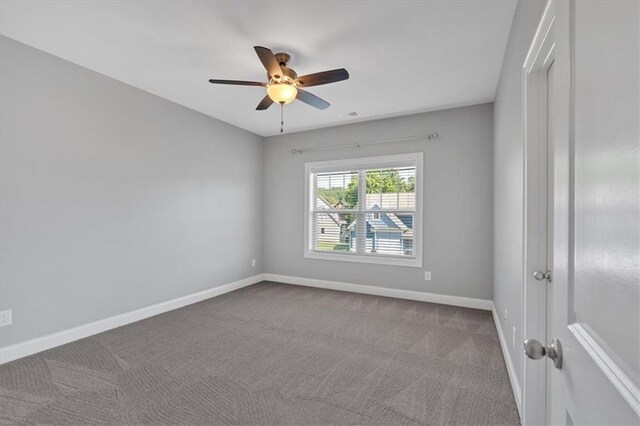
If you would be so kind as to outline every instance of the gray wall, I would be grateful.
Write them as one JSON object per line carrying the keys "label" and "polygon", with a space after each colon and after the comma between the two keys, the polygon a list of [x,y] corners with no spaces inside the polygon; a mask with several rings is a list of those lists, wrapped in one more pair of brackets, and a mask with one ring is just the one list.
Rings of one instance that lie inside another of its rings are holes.
{"label": "gray wall", "polygon": [[493,297],[495,306],[500,318],[504,316],[504,311],[508,309],[508,320],[501,322],[511,357],[521,382],[521,356],[520,346],[513,348],[511,344],[512,327],[516,327],[516,342],[521,342],[522,288],[523,248],[523,172],[522,81],[522,66],[545,5],[544,0],[518,1],[510,35],[506,50],[494,107],[494,190],[494,227],[494,263],[493,267],[494,275]]}
{"label": "gray wall", "polygon": [[[490,299],[492,295],[492,202],[492,173],[493,104],[474,106],[374,121],[267,138],[264,150],[264,242],[265,270],[271,273],[438,293],[450,295]],[[307,259],[303,258],[304,176],[304,162],[412,152],[425,152],[423,268],[401,267]],[[428,143],[420,141],[311,152],[300,155],[290,154],[292,148],[304,148],[425,134],[434,131],[439,132],[440,138]],[[424,270],[432,270],[432,282],[424,281]]]}
{"label": "gray wall", "polygon": [[[0,345],[5,346],[220,285],[262,272],[261,209],[262,141],[260,137],[3,37],[1,41],[1,238],[0,309],[12,309],[14,325],[2,328]],[[258,258],[258,266],[252,269],[251,258]]]}

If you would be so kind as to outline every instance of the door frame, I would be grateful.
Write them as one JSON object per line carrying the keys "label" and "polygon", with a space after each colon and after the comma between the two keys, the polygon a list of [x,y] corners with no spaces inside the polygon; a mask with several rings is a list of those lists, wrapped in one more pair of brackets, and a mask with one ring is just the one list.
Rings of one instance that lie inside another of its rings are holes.
{"label": "door frame", "polygon": [[[522,68],[524,155],[523,239],[522,312],[522,337],[533,338],[547,344],[548,281],[535,281],[531,273],[537,270],[551,270],[547,262],[553,241],[551,233],[553,204],[551,204],[553,183],[550,175],[553,168],[553,148],[549,146],[547,115],[547,72],[555,60],[556,32],[556,0],[549,0],[546,6],[536,31]],[[547,362],[529,362],[521,350],[522,394],[522,424],[547,424],[547,409],[546,397],[547,383]]]}

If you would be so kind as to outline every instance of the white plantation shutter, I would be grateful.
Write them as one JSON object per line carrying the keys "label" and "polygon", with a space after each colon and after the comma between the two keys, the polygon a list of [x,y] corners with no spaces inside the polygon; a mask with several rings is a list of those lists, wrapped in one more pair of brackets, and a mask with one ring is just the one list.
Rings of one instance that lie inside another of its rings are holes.
{"label": "white plantation shutter", "polygon": [[307,163],[306,168],[308,189],[307,204],[307,238],[305,250],[306,257],[375,263],[404,264],[411,266],[421,266],[421,246],[419,226],[421,216],[420,199],[422,154],[411,154],[398,156],[378,157],[330,162]]}
{"label": "white plantation shutter", "polygon": [[359,171],[344,170],[344,171],[320,173],[313,174],[312,179],[314,183],[313,190],[313,207],[311,222],[312,245],[313,249],[319,251],[339,251],[356,252],[355,242],[352,237],[350,227],[354,222],[359,205]]}

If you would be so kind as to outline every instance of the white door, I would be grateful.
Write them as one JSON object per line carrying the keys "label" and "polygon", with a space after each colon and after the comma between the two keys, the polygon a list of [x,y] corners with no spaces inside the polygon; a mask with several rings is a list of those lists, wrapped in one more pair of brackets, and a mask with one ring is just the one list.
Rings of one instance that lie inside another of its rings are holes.
{"label": "white door", "polygon": [[[639,45],[640,3],[636,0],[574,0],[551,2],[542,23],[554,28],[552,51],[554,59],[547,73],[549,157],[551,186],[549,191],[551,208],[548,224],[552,241],[552,280],[545,285],[547,296],[547,331],[543,345],[546,356],[537,360],[526,359],[526,363],[546,363],[546,395],[525,395],[525,422],[559,424],[640,425],[640,135],[638,131],[639,113]],[[526,415],[527,407],[545,407],[545,416]],[[555,338],[562,350],[550,350]],[[556,366],[550,357],[561,359],[561,363]]]}

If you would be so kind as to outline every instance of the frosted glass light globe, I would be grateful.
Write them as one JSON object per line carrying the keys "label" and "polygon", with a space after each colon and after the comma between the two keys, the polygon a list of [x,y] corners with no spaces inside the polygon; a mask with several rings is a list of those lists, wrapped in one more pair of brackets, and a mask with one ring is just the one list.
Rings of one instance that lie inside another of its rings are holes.
{"label": "frosted glass light globe", "polygon": [[273,84],[267,87],[267,92],[269,97],[275,102],[283,104],[287,104],[291,102],[296,98],[297,94],[297,88],[289,84],[279,83],[277,84]]}

